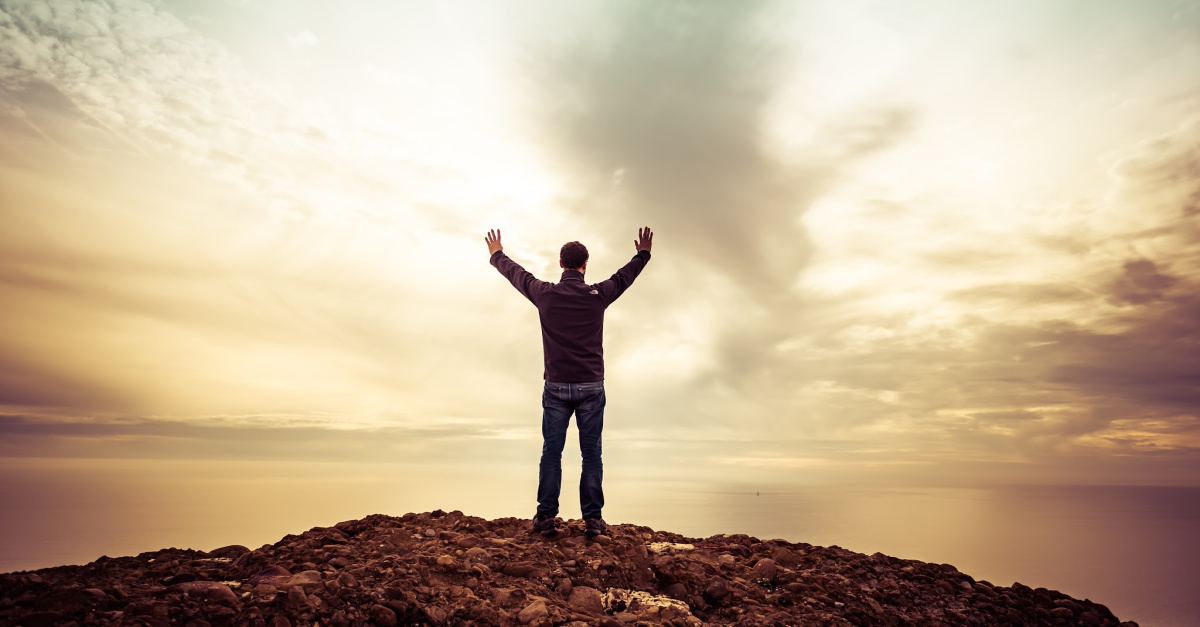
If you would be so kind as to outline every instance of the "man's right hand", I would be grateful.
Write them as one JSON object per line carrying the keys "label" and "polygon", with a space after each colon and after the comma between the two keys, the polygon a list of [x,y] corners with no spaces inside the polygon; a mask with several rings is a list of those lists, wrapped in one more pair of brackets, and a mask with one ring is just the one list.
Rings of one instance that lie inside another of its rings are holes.
{"label": "man's right hand", "polygon": [[651,250],[653,234],[648,226],[641,229],[639,229],[639,239],[634,241],[637,252],[644,250],[647,251]]}
{"label": "man's right hand", "polygon": [[488,234],[484,237],[489,249],[489,255],[492,255],[499,251],[503,251],[503,247],[501,243],[501,234],[499,229],[489,230]]}

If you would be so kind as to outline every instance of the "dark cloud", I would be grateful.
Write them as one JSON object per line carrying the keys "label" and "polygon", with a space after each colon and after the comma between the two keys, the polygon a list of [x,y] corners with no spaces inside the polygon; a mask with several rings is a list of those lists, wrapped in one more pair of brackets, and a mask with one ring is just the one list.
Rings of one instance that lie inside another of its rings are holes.
{"label": "dark cloud", "polygon": [[74,418],[66,419],[46,415],[0,414],[0,457],[158,458],[163,459],[288,459],[311,461],[342,461],[351,458],[361,461],[438,461],[452,450],[464,455],[485,456],[500,460],[508,458],[508,452],[496,448],[519,449],[513,446],[497,447],[497,441],[518,425],[490,423],[486,425],[436,423],[412,425],[383,425],[371,428],[349,429],[294,423],[281,416],[261,417],[208,418],[201,422],[131,417],[123,419]]}
{"label": "dark cloud", "polygon": [[[796,280],[813,247],[799,221],[806,209],[830,186],[845,163],[893,145],[915,125],[913,112],[902,107],[871,108],[820,132],[822,147],[805,163],[781,164],[765,149],[764,118],[783,58],[768,26],[772,6],[764,2],[701,3],[670,1],[607,3],[610,21],[587,32],[604,34],[576,40],[557,54],[544,90],[548,111],[544,117],[550,138],[585,190],[574,206],[581,216],[606,210],[628,224],[651,224],[677,244],[673,249],[711,271],[731,278],[756,298],[770,302]],[[591,191],[618,194],[624,201],[604,204]]]}
{"label": "dark cloud", "polygon": [[86,376],[79,376],[60,367],[40,364],[12,346],[12,340],[0,341],[0,406],[63,410],[74,410],[86,413],[102,410],[108,411],[132,408],[134,404],[128,395],[104,385]]}
{"label": "dark cloud", "polygon": [[[949,298],[987,310],[1006,306],[1016,311],[1051,306],[1087,313],[1078,319],[1056,318],[1001,324],[980,315],[957,325],[965,340],[960,347],[939,349],[915,344],[903,336],[873,342],[869,354],[831,360],[827,376],[854,387],[897,390],[901,400],[897,412],[918,424],[937,425],[948,416],[941,429],[961,445],[1033,455],[1081,454],[1099,442],[1126,452],[1182,454],[1200,464],[1194,444],[1200,422],[1200,285],[1195,278],[1200,270],[1200,238],[1191,236],[1200,226],[1187,207],[1198,185],[1196,180],[1179,174],[1193,169],[1200,150],[1196,125],[1186,125],[1179,131],[1143,146],[1120,166],[1121,186],[1116,197],[1126,211],[1138,211],[1140,231],[1114,233],[1079,249],[1083,254],[1115,242],[1153,253],[1095,267],[1074,282],[989,284],[952,292]],[[897,329],[897,320],[857,319],[857,323]],[[954,335],[929,338],[941,346],[953,346]]]}
{"label": "dark cloud", "polygon": [[1147,311],[1132,313],[1116,320],[1129,328],[1122,331],[1105,333],[1076,328],[1042,331],[1041,341],[1046,343],[1030,351],[1030,358],[1053,364],[1049,373],[1049,382],[1070,385],[1089,403],[1126,402],[1150,412],[1169,409],[1176,412],[1193,413],[1200,412],[1200,294],[1192,293],[1166,299]]}
{"label": "dark cloud", "polygon": [[[809,304],[792,290],[811,258],[814,246],[801,220],[808,209],[834,186],[852,165],[903,140],[916,127],[918,115],[912,108],[886,100],[849,106],[844,114],[812,130],[812,140],[784,158],[772,151],[767,119],[787,65],[798,61],[780,43],[781,4],[766,2],[671,2],[608,2],[598,23],[565,28],[574,37],[545,55],[558,60],[548,66],[542,88],[546,136],[579,192],[567,203],[579,217],[593,223],[654,226],[660,241],[654,272],[665,277],[642,309],[651,315],[704,300],[723,319],[716,331],[712,363],[676,394],[691,395],[695,390],[731,389],[746,395],[763,378],[782,386],[796,371],[777,347],[803,330]],[[762,396],[760,416],[778,416],[777,405],[789,403],[774,391]],[[718,302],[706,286],[725,286]]]}
{"label": "dark cloud", "polygon": [[1163,297],[1164,291],[1177,283],[1179,279],[1160,272],[1157,265],[1149,259],[1138,259],[1126,262],[1123,266],[1124,272],[1113,283],[1111,289],[1112,297],[1118,301],[1131,304],[1144,304],[1158,300]]}

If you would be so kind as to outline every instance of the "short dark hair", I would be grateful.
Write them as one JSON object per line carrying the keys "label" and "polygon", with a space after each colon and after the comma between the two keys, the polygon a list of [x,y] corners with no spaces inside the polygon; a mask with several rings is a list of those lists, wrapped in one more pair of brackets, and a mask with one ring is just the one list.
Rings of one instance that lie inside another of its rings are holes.
{"label": "short dark hair", "polygon": [[586,247],[578,241],[572,241],[563,245],[560,251],[560,261],[563,267],[569,269],[580,269],[589,257]]}

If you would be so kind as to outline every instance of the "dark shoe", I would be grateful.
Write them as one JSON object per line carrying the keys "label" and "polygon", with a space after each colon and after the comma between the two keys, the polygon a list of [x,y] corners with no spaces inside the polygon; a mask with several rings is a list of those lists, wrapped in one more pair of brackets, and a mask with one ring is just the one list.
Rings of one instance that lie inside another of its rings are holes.
{"label": "dark shoe", "polygon": [[600,535],[606,535],[608,530],[607,524],[600,518],[587,518],[585,521],[585,533],[588,538],[593,538]]}
{"label": "dark shoe", "polygon": [[533,531],[543,536],[548,538],[556,536],[558,532],[557,518],[553,516],[546,516],[538,514],[533,518]]}

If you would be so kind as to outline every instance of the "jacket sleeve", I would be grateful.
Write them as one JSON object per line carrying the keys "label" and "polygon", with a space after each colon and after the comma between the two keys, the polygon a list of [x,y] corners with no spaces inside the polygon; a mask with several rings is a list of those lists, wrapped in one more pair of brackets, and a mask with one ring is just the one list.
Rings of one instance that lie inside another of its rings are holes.
{"label": "jacket sleeve", "polygon": [[521,266],[509,258],[502,251],[498,251],[490,257],[490,262],[501,274],[507,278],[516,289],[536,306],[538,305],[538,298],[543,287],[550,284],[539,280]]}
{"label": "jacket sleeve", "polygon": [[650,252],[644,250],[638,252],[630,261],[607,280],[597,285],[606,306],[610,305],[629,288],[651,258]]}

